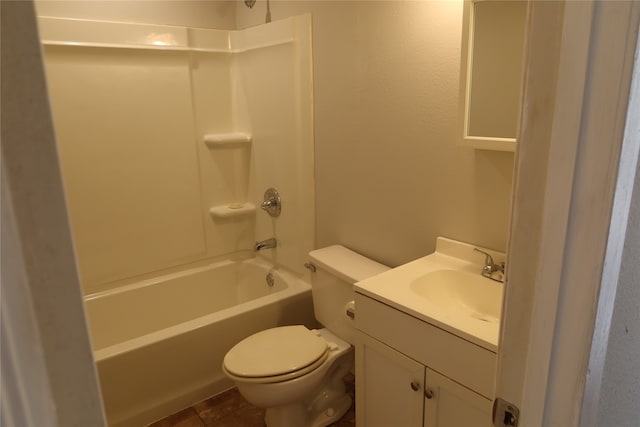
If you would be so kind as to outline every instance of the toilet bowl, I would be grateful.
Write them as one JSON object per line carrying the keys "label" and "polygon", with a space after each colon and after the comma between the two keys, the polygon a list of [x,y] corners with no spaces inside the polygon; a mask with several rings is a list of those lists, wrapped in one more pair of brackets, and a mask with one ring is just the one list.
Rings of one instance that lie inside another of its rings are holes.
{"label": "toilet bowl", "polygon": [[254,406],[266,409],[265,420],[267,427],[323,427],[335,422],[347,412],[353,402],[348,394],[342,378],[353,368],[353,320],[346,314],[346,307],[353,302],[353,283],[389,269],[344,247],[337,245],[310,252],[309,256],[317,271],[312,274],[312,293],[316,318],[326,328],[310,330],[301,325],[284,326],[261,331],[239,342],[226,355],[223,362],[223,372],[234,381],[240,393]]}
{"label": "toilet bowl", "polygon": [[[332,334],[326,329],[310,330],[301,325],[275,328],[260,332],[239,343],[227,353],[223,367],[224,373],[233,379],[244,398],[256,407],[267,408],[265,419],[267,426],[325,426],[337,420],[348,410],[352,403],[350,396],[346,392],[342,380],[353,366],[353,351],[351,345]],[[252,366],[251,372],[241,372],[242,366]],[[293,352],[287,357],[280,357],[289,349]],[[250,359],[263,359],[253,363]],[[265,338],[262,342],[257,342],[256,335],[258,339]]]}

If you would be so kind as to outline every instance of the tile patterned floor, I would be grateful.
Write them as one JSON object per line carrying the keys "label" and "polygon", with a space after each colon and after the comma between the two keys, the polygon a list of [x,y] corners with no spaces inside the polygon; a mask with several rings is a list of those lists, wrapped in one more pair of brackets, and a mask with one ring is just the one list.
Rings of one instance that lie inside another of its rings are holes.
{"label": "tile patterned floor", "polygon": [[[235,388],[201,402],[149,425],[151,427],[264,427],[264,410],[250,405],[242,396]],[[338,422],[334,423],[331,427],[355,427],[355,413],[354,404],[350,409]],[[349,375],[345,379],[349,395],[354,398],[355,381],[353,376]]]}

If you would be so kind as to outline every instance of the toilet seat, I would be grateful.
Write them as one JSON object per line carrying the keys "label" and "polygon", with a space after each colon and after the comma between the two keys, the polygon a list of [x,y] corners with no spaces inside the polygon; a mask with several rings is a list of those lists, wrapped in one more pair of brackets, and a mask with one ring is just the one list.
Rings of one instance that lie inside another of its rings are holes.
{"label": "toilet seat", "polygon": [[235,375],[229,372],[223,364],[223,371],[232,379],[239,382],[260,384],[274,383],[286,381],[301,377],[313,371],[323,364],[327,360],[329,353],[327,350],[321,358],[311,364],[299,370],[285,374],[276,376],[254,377],[243,377]]}
{"label": "toilet seat", "polygon": [[245,382],[266,383],[284,381],[302,376],[322,365],[329,355],[329,346],[326,340],[301,325],[274,328],[259,332],[243,340],[237,344],[226,354],[223,364],[223,370],[231,377]]}

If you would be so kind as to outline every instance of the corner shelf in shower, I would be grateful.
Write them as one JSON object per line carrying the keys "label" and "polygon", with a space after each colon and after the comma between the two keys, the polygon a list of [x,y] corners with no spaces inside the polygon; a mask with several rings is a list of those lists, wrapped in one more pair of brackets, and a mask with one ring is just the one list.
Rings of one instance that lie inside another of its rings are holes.
{"label": "corner shelf in shower", "polygon": [[210,148],[214,149],[217,148],[227,148],[248,146],[252,141],[252,137],[249,133],[236,132],[234,133],[227,133],[205,134],[204,139],[205,144]]}
{"label": "corner shelf in shower", "polygon": [[256,207],[251,203],[248,202],[244,203],[234,203],[223,205],[214,206],[209,209],[210,215],[215,219],[225,219],[229,218],[245,216],[250,215],[255,213]]}

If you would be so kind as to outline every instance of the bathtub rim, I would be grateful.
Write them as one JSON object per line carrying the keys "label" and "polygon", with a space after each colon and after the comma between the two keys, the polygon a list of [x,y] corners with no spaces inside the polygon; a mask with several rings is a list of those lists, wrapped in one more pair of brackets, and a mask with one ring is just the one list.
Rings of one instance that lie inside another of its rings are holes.
{"label": "bathtub rim", "polygon": [[[91,299],[113,295],[161,283],[165,280],[179,278],[188,275],[234,264],[250,264],[262,269],[266,273],[273,273],[287,284],[287,288],[269,295],[262,296],[218,311],[201,316],[149,333],[98,349],[93,350],[94,359],[96,363],[121,355],[139,348],[146,347],[158,342],[204,327],[217,321],[240,315],[248,311],[311,291],[311,284],[302,277],[280,266],[275,266],[268,261],[258,257],[239,260],[227,260],[217,261],[204,266],[195,267],[181,272],[176,272],[150,279],[97,293],[91,294]],[[84,299],[88,301],[90,296],[88,294]]]}
{"label": "bathtub rim", "polygon": [[165,280],[176,278],[189,274],[194,271],[203,271],[215,265],[224,265],[230,263],[244,262],[248,260],[265,261],[249,251],[243,251],[218,257],[209,258],[186,264],[176,266],[139,275],[105,283],[102,285],[105,289],[89,293],[83,296],[83,302],[110,295],[128,291],[141,287],[153,285]]}

